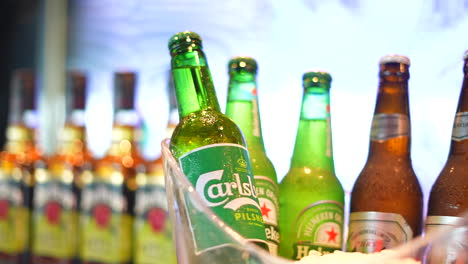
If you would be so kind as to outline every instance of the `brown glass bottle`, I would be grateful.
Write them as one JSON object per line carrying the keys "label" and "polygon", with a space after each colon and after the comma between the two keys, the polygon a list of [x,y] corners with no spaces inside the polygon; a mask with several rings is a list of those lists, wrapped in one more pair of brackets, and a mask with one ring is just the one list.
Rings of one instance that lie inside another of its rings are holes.
{"label": "brown glass bottle", "polygon": [[145,162],[141,156],[137,143],[140,124],[140,118],[134,107],[134,99],[136,79],[136,74],[131,72],[117,72],[114,77],[114,123],[112,131],[112,143],[105,156],[95,162],[93,173],[88,177],[83,178],[84,185],[82,191],[80,225],[81,230],[80,257],[82,263],[130,263],[132,259],[132,233],[136,180],[138,173],[145,173]]}
{"label": "brown glass bottle", "polygon": [[34,164],[41,161],[41,153],[35,142],[36,116],[36,94],[35,77],[33,71],[28,69],[21,69],[14,72],[12,78],[10,101],[9,123],[7,130],[7,140],[6,145],[0,156],[0,263],[28,263],[29,258],[30,236],[29,234],[30,214],[32,206],[32,197],[34,182],[33,176]]}
{"label": "brown glass bottle", "polygon": [[372,123],[369,152],[367,161],[356,181],[352,190],[350,212],[349,229],[347,247],[347,251],[358,251],[367,253],[379,251],[403,243],[420,234],[421,230],[423,199],[421,188],[412,166],[410,154],[410,118],[408,92],[409,69],[410,63],[407,57],[396,55],[388,55],[381,58],[379,75],[380,79],[376,105]]}
{"label": "brown glass bottle", "polygon": [[34,209],[32,217],[32,264],[65,264],[72,263],[77,260],[78,248],[78,213],[81,184],[81,175],[90,172],[92,161],[91,154],[86,145],[85,116],[86,88],[86,76],[79,72],[70,72],[67,77],[66,98],[66,121],[60,137],[60,141],[57,151],[47,159],[46,167],[37,167],[34,173],[35,187],[33,202]]}
{"label": "brown glass bottle", "polygon": [[[428,234],[441,228],[455,224],[461,220],[460,215],[465,212],[468,212],[468,51],[466,51],[464,58],[464,78],[458,103],[453,127],[449,154],[446,163],[432,187],[429,198],[428,209],[428,215],[426,221],[426,233]],[[426,263],[462,263],[464,259],[459,259],[458,251],[463,251],[463,243],[466,241],[467,231],[460,230],[450,237],[450,241],[446,241],[442,244],[433,244],[427,254],[427,259]]]}

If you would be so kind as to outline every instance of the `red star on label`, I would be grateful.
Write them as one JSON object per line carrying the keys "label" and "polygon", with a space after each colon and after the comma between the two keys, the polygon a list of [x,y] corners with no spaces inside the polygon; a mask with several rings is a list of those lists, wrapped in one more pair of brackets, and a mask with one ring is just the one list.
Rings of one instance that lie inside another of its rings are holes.
{"label": "red star on label", "polygon": [[266,204],[265,202],[261,208],[262,216],[264,216],[268,218],[269,218],[269,215],[268,215],[271,210],[272,209],[269,209],[266,205]]}
{"label": "red star on label", "polygon": [[327,242],[332,242],[330,241],[337,242],[336,239],[336,238],[338,234],[333,228],[332,226],[332,229],[330,231],[326,231],[326,232],[329,237]]}
{"label": "red star on label", "polygon": [[376,241],[375,251],[378,252],[379,252],[384,248],[383,241],[384,240],[380,239]]}

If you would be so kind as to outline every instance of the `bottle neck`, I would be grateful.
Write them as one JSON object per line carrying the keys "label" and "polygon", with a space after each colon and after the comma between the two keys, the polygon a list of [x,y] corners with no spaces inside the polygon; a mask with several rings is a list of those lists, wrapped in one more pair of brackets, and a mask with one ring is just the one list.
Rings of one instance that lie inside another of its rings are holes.
{"label": "bottle neck", "polygon": [[370,146],[369,149],[369,159],[382,155],[391,155],[404,156],[409,158],[410,154],[410,133],[411,135],[408,90],[408,79],[388,80],[381,78],[379,86],[376,105],[372,122]]}
{"label": "bottle neck", "polygon": [[33,149],[34,147],[35,130],[29,127],[22,124],[10,124],[7,129],[6,134],[7,141],[6,142],[5,150],[10,153],[15,154],[23,154]]}
{"label": "bottle neck", "polygon": [[138,150],[139,134],[140,132],[138,128],[132,126],[122,125],[114,125],[112,132],[112,142],[109,150],[107,154],[111,156],[120,156],[118,157],[127,156],[131,156],[139,152],[139,148]]}
{"label": "bottle neck", "polygon": [[212,110],[220,112],[220,108],[217,99],[214,86],[212,80],[205,56],[201,49],[185,49],[173,54],[171,62],[172,66],[172,73],[176,90],[176,94],[179,110],[179,117],[181,119],[192,113],[198,112],[204,110]]}
{"label": "bottle neck", "polygon": [[328,88],[318,87],[305,88],[302,103],[299,123],[292,160],[291,167],[311,167],[334,171],[330,119],[329,92]]}
{"label": "bottle neck", "polygon": [[461,91],[459,98],[456,115],[452,132],[452,139],[450,148],[449,157],[455,155],[461,155],[468,156],[468,72],[464,78]]}
{"label": "bottle neck", "polygon": [[244,72],[240,73],[236,72],[231,72],[226,109],[226,115],[232,119],[241,129],[247,142],[248,147],[256,149],[265,152],[265,149],[262,136],[261,126],[257,94],[257,86],[255,76],[253,73]]}
{"label": "bottle neck", "polygon": [[86,152],[86,131],[84,125],[77,125],[70,123],[66,123],[62,131],[61,138],[58,150],[58,154],[66,156],[80,156]]}

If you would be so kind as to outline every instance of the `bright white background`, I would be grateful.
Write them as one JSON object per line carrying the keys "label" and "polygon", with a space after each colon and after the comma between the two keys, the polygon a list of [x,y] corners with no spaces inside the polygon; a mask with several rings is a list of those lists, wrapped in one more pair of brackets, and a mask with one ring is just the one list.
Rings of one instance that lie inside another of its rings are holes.
{"label": "bright white background", "polygon": [[170,58],[166,42],[175,32],[191,30],[201,34],[221,107],[225,108],[228,77],[226,65],[230,57],[237,55],[248,55],[257,59],[259,66],[259,95],[263,134],[268,155],[276,167],[279,180],[287,173],[294,144],[302,94],[301,76],[309,69],[321,69],[329,71],[333,78],[331,93],[333,148],[337,175],[348,192],[367,159],[370,125],[375,103],[378,80],[378,59],[385,54],[398,53],[406,55],[411,59],[410,100],[412,128],[412,158],[414,167],[426,195],[446,160],[449,146],[452,124],[462,80],[462,54],[468,47],[468,2],[461,0],[326,0],[252,0],[248,1],[166,0],[113,1],[71,0],[68,68],[86,70],[90,78],[87,117],[90,147],[97,156],[103,155],[109,145],[112,120],[112,72],[121,69],[135,70],[139,74],[138,107],[144,117],[150,136],[144,151],[148,158],[158,157],[168,115],[167,74]]}

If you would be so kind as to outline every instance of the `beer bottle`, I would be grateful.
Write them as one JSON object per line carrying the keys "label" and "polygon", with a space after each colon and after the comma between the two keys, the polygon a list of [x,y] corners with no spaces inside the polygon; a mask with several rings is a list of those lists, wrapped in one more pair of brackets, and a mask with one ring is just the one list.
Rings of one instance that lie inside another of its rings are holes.
{"label": "beer bottle", "polygon": [[[167,263],[177,263],[176,251],[172,231],[172,224],[169,215],[166,194],[162,155],[160,157],[148,162],[146,174],[139,174],[136,179],[137,183],[135,206],[134,239],[134,264],[147,264],[156,262]],[[166,136],[170,137],[177,123],[177,108],[173,88],[169,82],[168,86],[170,103],[169,106],[169,117],[166,129]]]}
{"label": "beer bottle", "polygon": [[81,209],[81,239],[80,258],[83,263],[130,263],[132,259],[132,240],[134,201],[136,186],[136,177],[147,170],[136,143],[141,121],[139,116],[134,107],[134,99],[136,79],[136,74],[132,72],[117,72],[114,77],[114,122],[112,132],[112,143],[105,156],[96,161],[92,174],[83,179],[84,185],[82,190]]}
{"label": "beer bottle", "polygon": [[[181,169],[195,188],[203,201],[229,226],[245,238],[266,246],[265,228],[255,188],[249,156],[244,139],[240,130],[231,119],[221,113],[205,55],[202,49],[202,40],[198,34],[191,32],[182,32],[174,35],[169,42],[172,72],[178,105],[180,121],[175,129],[171,138],[170,148],[175,158],[179,161]],[[223,241],[223,236],[207,238],[206,234],[210,233],[210,224],[198,223],[192,226],[192,233],[194,237],[195,255],[230,248],[229,242]]]}
{"label": "beer bottle", "polygon": [[[459,99],[453,127],[449,155],[445,165],[433,186],[429,197],[428,214],[426,221],[426,233],[430,233],[442,227],[452,225],[459,221],[461,214],[468,211],[468,51],[466,51],[464,58],[464,78]],[[443,245],[439,244],[433,244],[432,249],[428,254],[427,259],[427,263],[462,263],[463,259],[458,259],[463,249],[463,244],[466,243],[467,231],[460,230],[455,233],[457,234],[450,237],[450,241],[445,241]]]}
{"label": "beer bottle", "polygon": [[308,255],[310,250],[315,250],[325,254],[342,249],[344,211],[344,192],[341,184],[335,174],[332,147],[332,140],[330,120],[329,90],[331,85],[331,76],[327,72],[317,71],[312,71],[303,74],[303,86],[304,90],[299,123],[290,169],[280,184],[280,255],[286,258],[298,260]]}
{"label": "beer bottle", "polygon": [[0,156],[0,263],[28,263],[29,259],[30,237],[30,214],[32,207],[32,196],[34,181],[33,175],[34,164],[42,160],[40,151],[35,142],[36,122],[36,90],[34,73],[29,69],[19,69],[13,73],[10,92],[10,108],[8,124],[6,135],[7,139],[5,147]]}
{"label": "beer bottle", "polygon": [[246,140],[254,176],[254,180],[259,201],[262,215],[265,225],[265,229],[269,251],[272,255],[278,255],[279,234],[278,229],[278,211],[279,213],[277,176],[273,165],[266,155],[262,135],[260,117],[257,96],[257,85],[256,80],[257,68],[257,64],[254,59],[247,57],[235,57],[230,60],[228,64],[228,68],[230,79],[226,110],[226,115],[232,119],[241,129]]}
{"label": "beer bottle", "polygon": [[423,201],[421,188],[412,166],[410,154],[410,117],[408,97],[408,85],[410,61],[407,57],[396,55],[388,55],[381,58],[379,75],[380,79],[376,105],[372,123],[368,160],[352,188],[347,250],[369,253],[387,249],[408,241],[414,236],[420,235],[421,229]]}
{"label": "beer bottle", "polygon": [[80,177],[83,172],[91,170],[91,155],[86,145],[85,116],[86,88],[86,76],[80,72],[70,72],[67,77],[66,98],[66,120],[62,131],[58,149],[55,154],[48,158],[46,167],[37,167],[34,172],[35,188],[33,200],[34,209],[32,219],[32,263],[72,263],[77,260],[78,248],[78,211],[80,190]]}

